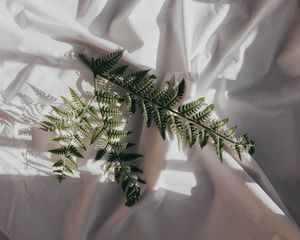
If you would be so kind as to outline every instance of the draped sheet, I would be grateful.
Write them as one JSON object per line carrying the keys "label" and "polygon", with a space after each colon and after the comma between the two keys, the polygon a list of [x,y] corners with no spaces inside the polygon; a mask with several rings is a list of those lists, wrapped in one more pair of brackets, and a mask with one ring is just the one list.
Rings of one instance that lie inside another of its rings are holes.
{"label": "draped sheet", "polygon": [[[299,71],[300,53],[299,0],[150,0],[0,0],[0,213],[0,238],[16,240],[90,239],[113,240],[207,239],[284,240],[300,239],[299,225],[300,221],[300,178],[299,139],[300,99]],[[219,117],[230,116],[230,126],[238,125],[238,133],[248,133],[256,141],[256,152],[253,158],[246,154],[242,163],[226,151],[222,165],[218,160],[213,146],[207,146],[202,151],[196,146],[187,151],[179,151],[173,137],[163,141],[155,128],[147,128],[139,116],[133,117],[127,125],[137,133],[132,137],[138,144],[137,150],[144,155],[141,165],[147,184],[143,190],[142,200],[130,209],[124,206],[124,197],[119,186],[104,179],[102,169],[103,161],[94,163],[92,150],[87,153],[85,159],[79,161],[79,170],[72,178],[61,184],[50,174],[53,157],[46,151],[51,147],[48,135],[38,129],[38,123],[49,110],[49,104],[60,101],[59,96],[68,94],[68,87],[72,87],[81,92],[91,87],[92,74],[77,58],[79,53],[98,56],[119,47],[126,48],[125,60],[132,66],[142,69],[149,68],[157,75],[160,83],[173,78],[178,81],[185,77],[188,87],[186,101],[205,95],[208,102],[216,103],[216,112]]]}

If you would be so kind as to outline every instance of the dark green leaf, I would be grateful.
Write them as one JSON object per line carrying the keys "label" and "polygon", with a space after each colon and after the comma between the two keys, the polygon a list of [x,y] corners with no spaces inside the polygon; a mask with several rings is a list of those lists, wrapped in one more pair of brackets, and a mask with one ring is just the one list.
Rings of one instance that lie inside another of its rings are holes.
{"label": "dark green leaf", "polygon": [[94,129],[93,135],[92,133],[90,144],[92,144],[96,142],[104,131],[104,128],[101,126],[97,127]]}
{"label": "dark green leaf", "polygon": [[106,151],[105,149],[99,149],[99,151],[98,149],[95,157],[95,160],[99,160],[105,155]]}
{"label": "dark green leaf", "polygon": [[54,167],[60,167],[64,165],[64,161],[61,159],[57,161],[51,166]]}

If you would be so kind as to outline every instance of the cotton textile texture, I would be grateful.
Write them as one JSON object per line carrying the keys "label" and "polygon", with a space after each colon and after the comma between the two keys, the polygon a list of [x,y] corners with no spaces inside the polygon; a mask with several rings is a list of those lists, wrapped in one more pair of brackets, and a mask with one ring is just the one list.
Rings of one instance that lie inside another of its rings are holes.
{"label": "cotton textile texture", "polygon": [[[50,0],[0,0],[0,193],[0,239],[23,240],[94,240],[160,240],[164,239],[213,240],[300,240],[300,152],[299,122],[300,118],[300,27],[299,0],[165,0]],[[230,153],[224,152],[224,162],[220,163],[212,146],[206,146],[202,152],[197,146],[188,151],[179,151],[176,142],[171,136],[164,142],[155,128],[147,129],[140,116],[132,117],[127,127],[136,133],[132,138],[138,145],[137,151],[145,156],[141,162],[147,184],[141,201],[132,208],[125,207],[123,194],[119,186],[106,180],[102,171],[103,161],[93,163],[94,150],[85,153],[85,160],[79,160],[79,170],[74,177],[61,184],[50,174],[54,157],[46,151],[53,146],[49,142],[50,136],[37,128],[42,115],[49,112],[49,104],[60,101],[59,96],[68,94],[68,86],[82,92],[91,88],[92,74],[76,57],[81,53],[96,57],[120,47],[126,49],[125,62],[140,69],[151,68],[161,83],[173,78],[176,82],[185,77],[188,88],[185,99],[189,101],[206,94],[206,101],[216,103],[218,117],[230,117],[230,126],[238,125],[238,133],[247,133],[256,141],[256,152],[253,158],[245,154],[243,163]]]}

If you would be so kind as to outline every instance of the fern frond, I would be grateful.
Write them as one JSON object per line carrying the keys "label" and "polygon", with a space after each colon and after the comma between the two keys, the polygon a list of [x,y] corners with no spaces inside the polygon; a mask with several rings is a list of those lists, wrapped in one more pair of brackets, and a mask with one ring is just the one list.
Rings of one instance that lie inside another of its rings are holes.
{"label": "fern frond", "polygon": [[110,76],[117,77],[122,77],[123,75],[126,71],[128,67],[128,65],[123,65],[118,67],[117,67],[110,71],[109,74]]}
{"label": "fern frond", "polygon": [[242,144],[243,147],[245,151],[249,153],[251,155],[253,155],[255,152],[254,145],[254,141],[250,139],[248,135],[246,134],[242,135],[238,140],[238,141],[241,145]]}
{"label": "fern frond", "polygon": [[192,123],[187,122],[184,127],[185,131],[185,137],[186,141],[190,147],[194,145],[194,144],[197,140],[197,127]]}
{"label": "fern frond", "polygon": [[153,115],[154,121],[163,139],[165,140],[166,135],[167,123],[167,115],[165,109],[164,109],[157,107],[154,110]]}
{"label": "fern frond", "polygon": [[178,112],[179,112],[185,115],[185,116],[189,116],[189,117],[198,112],[203,105],[205,98],[203,97],[201,97],[196,100],[186,104],[182,105],[178,108]]}
{"label": "fern frond", "polygon": [[161,87],[157,89],[153,89],[153,91],[149,92],[147,95],[148,98],[152,100],[156,103],[162,102],[161,101],[164,96],[169,90],[171,87],[169,82],[167,82],[163,84],[162,87]]}
{"label": "fern frond", "polygon": [[222,155],[224,148],[224,140],[222,138],[218,137],[214,137],[213,140],[214,138],[214,142],[216,150],[217,155],[219,158],[222,163],[223,157],[222,159]]}
{"label": "fern frond", "polygon": [[60,118],[55,116],[50,115],[46,115],[43,117],[46,117],[50,122],[56,124],[54,123],[60,120]]}
{"label": "fern frond", "polygon": [[236,127],[232,127],[234,128],[226,129],[225,133],[224,131],[224,136],[225,136],[231,139],[235,139],[236,131]]}
{"label": "fern frond", "polygon": [[68,113],[62,109],[53,105],[51,105],[51,107],[58,116],[63,117],[67,117],[68,115]]}
{"label": "fern frond", "polygon": [[96,153],[95,159],[96,161],[102,159],[102,157],[106,154],[107,150],[105,149],[98,149]]}
{"label": "fern frond", "polygon": [[73,169],[77,169],[78,167],[76,161],[71,157],[73,156],[66,156],[66,165],[67,163],[69,167]]}
{"label": "fern frond", "polygon": [[112,142],[110,145],[110,150],[115,152],[119,153],[125,150],[126,149],[128,144],[127,143],[117,142]]}
{"label": "fern frond", "polygon": [[99,103],[103,103],[107,104],[116,103],[122,100],[122,97],[119,95],[113,92],[106,92],[99,90],[97,90],[96,92],[95,90],[95,94],[97,98],[97,100]]}
{"label": "fern frond", "polygon": [[51,141],[60,142],[67,143],[71,141],[72,137],[73,136],[67,135],[61,135],[56,137],[55,136],[52,140],[51,138]]}
{"label": "fern frond", "polygon": [[155,86],[156,81],[156,77],[153,75],[147,77],[146,78],[131,87],[133,88],[135,92],[139,92],[140,94],[145,95],[152,91]]}
{"label": "fern frond", "polygon": [[142,99],[139,101],[139,105],[140,111],[144,117],[146,121],[147,127],[150,127],[151,125],[153,115],[152,110],[153,107],[152,107],[151,103],[145,100]]}
{"label": "fern frond", "polygon": [[[107,54],[103,56],[96,59],[92,58],[91,59],[88,63],[94,74],[94,76],[99,75],[101,76],[113,68],[120,60],[123,55],[124,51],[124,49],[120,49],[118,50]],[[81,54],[81,58],[83,59],[83,57]]]}
{"label": "fern frond", "polygon": [[57,154],[62,155],[66,154],[67,150],[68,151],[66,147],[61,147],[59,148],[51,149],[48,151],[54,154]]}
{"label": "fern frond", "polygon": [[220,120],[216,120],[212,121],[211,126],[210,124],[211,129],[213,129],[215,131],[219,131],[228,123],[229,119],[227,118]]}
{"label": "fern frond", "polygon": [[111,139],[119,139],[123,137],[126,137],[129,133],[130,135],[130,132],[121,130],[113,129],[109,129],[107,132],[107,136]]}
{"label": "fern frond", "polygon": [[77,127],[77,131],[82,135],[86,137],[90,137],[90,129],[84,124],[78,124]]}
{"label": "fern frond", "polygon": [[87,112],[89,115],[98,119],[99,118],[96,108],[94,106],[90,106],[87,108]]}
{"label": "fern frond", "polygon": [[242,151],[242,149],[240,145],[234,144],[232,147],[232,148],[240,160],[242,159],[241,155]]}
{"label": "fern frond", "polygon": [[100,138],[103,132],[104,134],[105,128],[101,126],[99,126],[95,128],[91,137],[90,144],[92,144],[96,142],[99,138],[99,136]]}
{"label": "fern frond", "polygon": [[169,92],[168,90],[167,92],[161,100],[166,108],[173,107],[177,104],[178,104],[181,99],[182,99],[184,92],[185,87],[185,83],[183,79],[175,89],[169,88]]}
{"label": "fern frond", "polygon": [[184,136],[184,126],[180,117],[173,115],[169,115],[168,118],[168,122],[171,130],[176,136],[179,142],[181,139],[185,139]]}
{"label": "fern frond", "polygon": [[79,107],[85,107],[86,105],[84,99],[80,97],[80,96],[74,89],[70,88],[69,87],[70,94],[75,104]]}
{"label": "fern frond", "polygon": [[199,138],[199,143],[202,150],[207,144],[209,139],[209,135],[206,129],[200,129],[198,134]]}
{"label": "fern frond", "polygon": [[64,164],[64,160],[60,159],[59,160],[55,162],[52,166],[53,167],[62,167]]}
{"label": "fern frond", "polygon": [[[124,139],[130,132],[120,129],[126,122],[120,119],[132,114],[123,115],[124,106],[132,113],[139,111],[146,121],[148,128],[154,122],[161,136],[165,140],[167,131],[176,135],[179,144],[186,143],[190,148],[198,141],[201,148],[210,143],[215,146],[217,154],[221,161],[225,143],[232,148],[241,160],[242,152],[254,153],[254,142],[246,135],[235,137],[235,128],[228,129],[226,125],[229,119],[215,120],[212,116],[214,105],[205,105],[203,96],[192,102],[181,104],[185,91],[185,83],[183,79],[176,87],[168,81],[161,86],[156,86],[156,76],[148,74],[149,70],[134,72],[124,76],[128,65],[116,66],[123,55],[124,50],[118,50],[98,58],[90,58],[80,55],[81,60],[93,71],[95,88],[94,92],[85,94],[85,98],[81,97],[75,90],[70,89],[70,99],[62,97],[63,105],[59,107],[52,105],[53,114],[46,116],[45,120],[41,122],[41,129],[52,132],[54,136],[52,140],[58,143],[59,147],[48,151],[62,156],[53,166],[55,170],[53,172],[61,182],[77,168],[76,158],[83,158],[82,149],[86,151],[85,140],[89,139],[91,144],[95,144],[96,152],[95,161],[107,156],[104,172],[110,171],[114,173],[115,179],[121,186],[126,196],[126,205],[131,206],[140,200],[141,184],[147,183],[138,175],[143,172],[135,163],[143,155],[125,152],[134,144],[128,143]],[[97,83],[102,79],[106,82],[111,82],[119,87],[106,90],[100,90]],[[31,98],[26,100],[31,103]],[[96,79],[98,75],[101,79]]]}
{"label": "fern frond", "polygon": [[143,155],[134,153],[119,153],[118,156],[119,160],[122,162],[132,161],[137,159],[138,158],[143,157]]}
{"label": "fern frond", "polygon": [[120,120],[119,120],[112,118],[105,118],[103,122],[106,127],[111,128],[119,127],[125,124],[127,122]]}
{"label": "fern frond", "polygon": [[82,139],[78,134],[74,134],[73,139],[76,144],[83,149],[86,150],[85,144],[84,143]]}
{"label": "fern frond", "polygon": [[61,99],[62,99],[64,104],[68,111],[76,111],[77,109],[78,108],[69,101],[69,100],[62,96],[61,95]]}
{"label": "fern frond", "polygon": [[146,76],[149,71],[150,70],[141,70],[143,71],[134,72],[125,77],[124,77],[122,85],[131,88],[129,89],[133,89],[135,88],[135,84],[137,84],[143,81],[143,78]]}
{"label": "fern frond", "polygon": [[126,101],[128,107],[128,111],[132,112],[130,113],[135,113],[137,108],[137,101],[136,97],[132,94],[131,93],[127,93],[125,97],[125,101]]}
{"label": "fern frond", "polygon": [[209,118],[212,114],[213,110],[214,110],[215,106],[214,104],[210,104],[201,111],[200,111],[194,115],[192,116],[193,120],[194,120],[201,123],[204,122],[209,119]]}
{"label": "fern frond", "polygon": [[79,151],[74,145],[69,145],[67,149],[69,154],[75,157],[84,158],[83,156]]}
{"label": "fern frond", "polygon": [[113,108],[107,106],[103,106],[99,108],[100,113],[103,118],[107,118],[115,116],[122,115],[122,113],[119,109]]}

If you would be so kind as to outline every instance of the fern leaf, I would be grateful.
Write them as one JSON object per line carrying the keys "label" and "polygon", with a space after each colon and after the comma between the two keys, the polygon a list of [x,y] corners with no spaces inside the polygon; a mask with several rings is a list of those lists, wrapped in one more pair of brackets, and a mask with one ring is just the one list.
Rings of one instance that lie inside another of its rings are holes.
{"label": "fern leaf", "polygon": [[104,167],[103,166],[104,174],[105,174],[109,171],[113,169],[115,164],[113,163],[115,162],[107,161],[106,160]]}
{"label": "fern leaf", "polygon": [[160,108],[156,107],[154,111],[154,121],[160,133],[160,134],[165,141],[166,134],[167,124],[167,115],[165,109]]}
{"label": "fern leaf", "polygon": [[134,72],[125,77],[123,81],[123,85],[128,87],[132,89],[134,89],[134,87],[131,87],[138,83],[142,81],[145,76],[146,76],[149,71],[150,70],[141,70],[143,71]]}
{"label": "fern leaf", "polygon": [[64,171],[68,173],[73,174],[73,170],[67,165],[64,166]]}
{"label": "fern leaf", "polygon": [[145,100],[141,99],[139,102],[139,108],[146,121],[147,127],[150,127],[151,126],[152,118],[153,112],[152,114],[153,108],[150,102],[149,102]]}
{"label": "fern leaf", "polygon": [[124,51],[123,49],[120,49],[113,52],[107,54],[99,58],[95,59],[92,58],[90,64],[90,66],[94,74],[94,76],[98,75],[103,76],[103,74],[107,72],[113,68],[119,61],[123,55]]}
{"label": "fern leaf", "polygon": [[222,157],[222,155],[224,147],[224,140],[221,138],[216,136],[215,138],[214,136],[214,142],[216,150],[217,155],[219,158],[222,163],[223,158]]}
{"label": "fern leaf", "polygon": [[140,200],[140,187],[139,187],[135,185],[133,185],[128,188],[126,192],[126,196],[127,200],[125,204],[129,207],[133,205]]}
{"label": "fern leaf", "polygon": [[120,161],[125,162],[134,160],[138,158],[143,157],[143,155],[134,153],[119,153],[118,155],[118,159],[120,159]]}
{"label": "fern leaf", "polygon": [[111,129],[107,131],[107,136],[111,139],[119,139],[126,136],[132,132],[125,131],[121,130]]}
{"label": "fern leaf", "polygon": [[231,139],[235,139],[236,132],[235,134],[236,130],[236,127],[232,127],[234,128],[227,129],[224,133],[224,137],[225,136]]}
{"label": "fern leaf", "polygon": [[49,152],[53,153],[54,154],[64,155],[67,151],[67,148],[65,147],[59,147],[61,148],[57,148],[49,150]]}
{"label": "fern leaf", "polygon": [[184,127],[180,117],[173,115],[169,115],[168,118],[169,125],[171,130],[176,136],[179,142],[182,139],[184,139]]}
{"label": "fern leaf", "polygon": [[52,108],[56,114],[62,117],[67,117],[68,115],[68,113],[63,110],[62,109],[57,107],[53,105],[51,105]]}
{"label": "fern leaf", "polygon": [[64,164],[64,160],[60,159],[59,160],[55,162],[52,166],[53,167],[62,167]]}
{"label": "fern leaf", "polygon": [[149,92],[154,88],[155,84],[156,77],[153,75],[152,75],[132,86],[134,89],[134,91],[142,95],[144,95]]}
{"label": "fern leaf", "polygon": [[45,131],[49,131],[51,132],[55,131],[55,124],[47,121],[42,121],[40,125],[41,125],[41,128],[40,129]]}
{"label": "fern leaf", "polygon": [[168,92],[171,87],[169,82],[167,82],[163,84],[163,86],[158,89],[155,89],[147,94],[147,98],[148,96],[153,102],[160,103],[162,98],[163,98],[166,93]]}
{"label": "fern leaf", "polygon": [[120,110],[115,108],[112,108],[107,106],[103,106],[99,108],[101,115],[104,118],[106,118],[119,115],[122,115],[122,111],[121,113]]}
{"label": "fern leaf", "polygon": [[132,94],[128,93],[125,95],[125,99],[127,100],[125,100],[128,106],[128,110],[132,113],[135,113],[137,108],[136,105],[137,105],[137,101],[136,97]]}
{"label": "fern leaf", "polygon": [[90,137],[90,132],[88,127],[83,124],[78,124],[77,127],[78,132],[82,135],[87,136],[85,137]]}
{"label": "fern leaf", "polygon": [[214,110],[215,106],[214,104],[210,104],[201,111],[194,115],[193,116],[192,118],[197,121],[199,122],[203,122],[207,120],[211,115],[213,110]]}
{"label": "fern leaf", "polygon": [[55,123],[60,120],[60,118],[50,115],[45,115],[45,116],[51,123]]}
{"label": "fern leaf", "polygon": [[85,102],[75,90],[71,88],[69,88],[70,94],[73,99],[74,103],[79,107],[84,107],[86,106]]}
{"label": "fern leaf", "polygon": [[63,101],[65,106],[66,106],[67,110],[72,111],[74,111],[78,108],[76,106],[72,104],[69,100],[62,96],[63,97],[61,97]]}
{"label": "fern leaf", "polygon": [[255,153],[254,145],[254,141],[250,139],[248,135],[246,134],[242,135],[238,140],[243,146],[243,147],[247,153],[248,152],[251,156],[252,155]]}
{"label": "fern leaf", "polygon": [[96,142],[104,131],[104,128],[102,126],[100,127],[101,126],[97,127],[94,129],[93,135],[92,133],[90,144],[92,144]]}
{"label": "fern leaf", "polygon": [[109,74],[111,76],[115,77],[119,77],[123,76],[123,75],[126,71],[128,67],[128,65],[124,65],[117,67],[110,71]]}
{"label": "fern leaf", "polygon": [[117,94],[113,92],[106,92],[99,90],[95,92],[96,98],[97,96],[97,101],[100,103],[105,103],[107,104],[116,103],[120,101],[121,101],[122,97]]}
{"label": "fern leaf", "polygon": [[194,144],[197,140],[197,127],[192,123],[187,122],[184,127],[185,131],[185,137],[186,141],[190,147],[194,145]]}
{"label": "fern leaf", "polygon": [[201,97],[196,100],[189,103],[183,105],[178,108],[178,111],[186,116],[191,116],[199,111],[203,104],[205,100],[205,98],[203,97]]}
{"label": "fern leaf", "polygon": [[242,150],[240,145],[236,144],[235,143],[232,147],[234,151],[240,160],[242,160],[241,154]]}
{"label": "fern leaf", "polygon": [[134,165],[129,165],[131,172],[135,172],[142,173],[142,170],[136,166]]}
{"label": "fern leaf", "polygon": [[56,137],[55,136],[52,140],[51,138],[51,141],[60,142],[66,143],[70,141],[71,140],[71,136],[67,135],[61,135]]}
{"label": "fern leaf", "polygon": [[125,150],[126,149],[128,144],[127,143],[117,142],[112,142],[110,145],[111,151],[117,152],[121,152]]}
{"label": "fern leaf", "polygon": [[85,150],[86,150],[85,144],[84,143],[80,136],[78,134],[74,134],[74,142],[80,147]]}
{"label": "fern leaf", "polygon": [[105,154],[107,152],[106,149],[98,149],[95,157],[95,160],[100,160]]}
{"label": "fern leaf", "polygon": [[208,130],[202,129],[199,132],[198,137],[199,135],[199,143],[202,150],[207,144],[209,139],[209,135],[207,131]]}
{"label": "fern leaf", "polygon": [[[87,109],[90,116],[94,116],[92,117],[98,118],[98,116],[96,108],[93,106],[89,106]],[[88,120],[87,122],[89,122]]]}
{"label": "fern leaf", "polygon": [[125,175],[121,185],[123,192],[126,192],[127,189],[129,184],[130,184],[130,178],[126,176]]}
{"label": "fern leaf", "polygon": [[183,78],[177,87],[177,99],[180,100],[183,98],[185,90],[185,81]]}
{"label": "fern leaf", "polygon": [[71,154],[70,155],[76,156],[74,157],[84,158],[83,156],[79,151],[74,145],[69,145],[67,150],[69,150],[67,151]]}
{"label": "fern leaf", "polygon": [[67,156],[66,161],[66,162],[69,166],[70,167],[74,169],[77,169],[78,167],[76,161],[71,157],[73,156]]}
{"label": "fern leaf", "polygon": [[170,88],[166,95],[162,99],[164,106],[169,107],[173,107],[182,99],[184,92],[185,87],[185,83],[183,79],[175,89]]}
{"label": "fern leaf", "polygon": [[144,184],[148,183],[147,182],[139,177],[138,178],[138,182]]}
{"label": "fern leaf", "polygon": [[65,119],[61,119],[59,120],[52,126],[51,130],[54,132],[56,130],[62,131],[66,131],[72,129],[73,129],[73,125],[70,123],[68,123]]}
{"label": "fern leaf", "polygon": [[103,122],[105,126],[109,128],[113,128],[121,126],[125,124],[127,122],[119,120],[118,120],[111,118],[105,118]]}
{"label": "fern leaf", "polygon": [[229,119],[228,118],[224,118],[226,119],[218,120],[213,121],[210,127],[215,131],[219,131],[220,130],[227,124]]}

